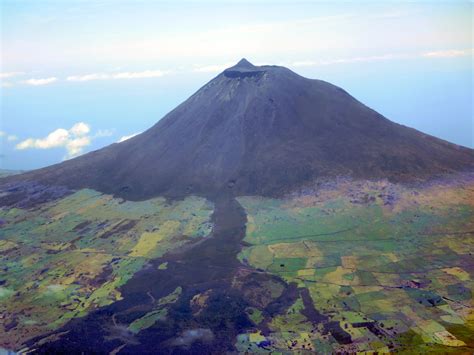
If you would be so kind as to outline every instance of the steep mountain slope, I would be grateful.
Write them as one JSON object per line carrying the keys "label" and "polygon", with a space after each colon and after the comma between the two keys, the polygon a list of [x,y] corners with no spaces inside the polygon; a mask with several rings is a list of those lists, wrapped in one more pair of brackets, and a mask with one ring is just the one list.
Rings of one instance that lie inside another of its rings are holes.
{"label": "steep mountain slope", "polygon": [[360,178],[388,178],[393,181],[412,181],[451,171],[468,170],[474,167],[474,155],[472,150],[455,145],[392,122],[359,102],[342,89],[323,81],[306,79],[283,67],[273,66],[254,66],[243,58],[238,64],[221,73],[147,131],[129,140],[53,166],[22,175],[21,179],[76,188],[88,187],[130,199],[143,199],[158,195],[179,196],[189,193],[207,195],[229,188],[236,194],[278,195],[316,178],[344,175]]}

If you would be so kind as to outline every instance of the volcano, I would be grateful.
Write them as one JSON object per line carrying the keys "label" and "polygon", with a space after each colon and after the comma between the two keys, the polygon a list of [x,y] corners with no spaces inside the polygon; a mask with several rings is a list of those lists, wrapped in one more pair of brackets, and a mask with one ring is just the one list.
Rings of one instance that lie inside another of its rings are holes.
{"label": "volcano", "polygon": [[139,200],[156,196],[211,195],[224,191],[231,191],[235,195],[253,195],[278,196],[316,179],[338,176],[366,179],[386,178],[396,182],[424,180],[440,174],[471,169],[474,165],[473,151],[392,122],[358,101],[341,88],[320,80],[307,79],[282,66],[255,66],[243,58],[234,66],[223,71],[148,130],[122,143],[117,143],[74,159],[13,178],[63,186],[74,189],[87,187],[132,200]]}

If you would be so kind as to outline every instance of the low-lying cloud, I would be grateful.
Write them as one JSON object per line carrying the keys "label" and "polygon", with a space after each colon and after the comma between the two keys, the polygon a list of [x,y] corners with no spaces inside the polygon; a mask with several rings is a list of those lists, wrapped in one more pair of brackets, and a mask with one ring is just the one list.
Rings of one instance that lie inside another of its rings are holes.
{"label": "low-lying cloud", "polygon": [[0,72],[0,79],[3,79],[10,78],[24,74],[23,72]]}
{"label": "low-lying cloud", "polygon": [[450,58],[463,56],[470,55],[473,53],[473,49],[469,49],[459,50],[452,49],[450,50],[446,50],[434,51],[423,53],[424,58],[425,57],[438,58]]}
{"label": "low-lying cloud", "polygon": [[209,73],[220,72],[234,65],[236,63],[227,63],[225,64],[212,65],[198,66],[196,65],[193,70],[194,72],[205,73]]}
{"label": "low-lying cloud", "polygon": [[[215,73],[220,72],[236,63],[223,63],[221,64],[197,65],[192,66],[188,69],[179,68],[168,70],[152,70],[92,73],[76,75],[69,75],[62,79],[55,76],[44,78],[33,78],[15,82],[33,86],[42,86],[65,80],[69,82],[84,82],[102,80],[125,80],[151,78],[158,78],[173,73],[193,72],[196,73]],[[472,55],[474,50],[473,48],[453,49],[437,50],[414,53],[387,53],[378,55],[331,58],[318,58],[316,59],[308,58],[280,64],[292,67],[306,67],[321,66],[339,64],[362,63],[368,63],[377,61],[398,60],[418,58],[452,58]],[[7,79],[10,81],[1,80],[0,86],[4,88],[14,86],[11,79],[19,75],[25,75],[25,72],[0,72],[0,79]]]}
{"label": "low-lying cloud", "polygon": [[113,135],[115,130],[113,129],[99,129],[93,136],[92,138],[96,138],[109,137]]}
{"label": "low-lying cloud", "polygon": [[91,144],[90,129],[89,125],[83,122],[78,122],[69,129],[60,128],[53,131],[43,138],[29,138],[20,142],[16,145],[16,149],[20,150],[31,149],[49,149],[63,147],[67,150],[67,154],[66,158],[71,158],[82,154],[84,148]]}
{"label": "low-lying cloud", "polygon": [[39,79],[33,78],[26,80],[25,80],[21,82],[28,85],[37,86],[41,86],[50,84],[56,82],[58,79],[55,77],[51,77],[47,78],[41,78]]}
{"label": "low-lying cloud", "polygon": [[7,132],[3,131],[0,130],[0,138],[5,139],[10,142],[12,142],[18,139],[19,138],[15,135],[11,134],[7,134]]}
{"label": "low-lying cloud", "polygon": [[102,80],[125,79],[135,79],[152,78],[161,77],[167,74],[167,71],[157,70],[144,70],[146,71],[132,72],[123,72],[108,74],[110,73],[95,73],[82,75],[78,75],[68,76],[65,80],[70,81],[83,82],[95,80]]}
{"label": "low-lying cloud", "polygon": [[80,75],[68,76],[66,80],[68,81],[72,81],[83,82],[95,80],[103,80],[108,79],[108,75],[104,74],[95,73],[93,74]]}
{"label": "low-lying cloud", "polygon": [[446,50],[434,51],[411,54],[406,53],[402,54],[389,53],[381,55],[339,58],[295,61],[289,64],[291,67],[306,67],[327,65],[357,63],[368,63],[377,61],[409,59],[418,58],[449,58],[460,57],[470,55],[473,53],[473,49],[459,49],[455,50]]}

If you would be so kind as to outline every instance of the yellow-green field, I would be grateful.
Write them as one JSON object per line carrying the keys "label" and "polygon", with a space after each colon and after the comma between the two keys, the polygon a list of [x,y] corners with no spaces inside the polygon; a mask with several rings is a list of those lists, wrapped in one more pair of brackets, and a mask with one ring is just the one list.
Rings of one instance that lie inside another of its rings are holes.
{"label": "yellow-green field", "polygon": [[[213,211],[213,204],[202,198],[190,197],[180,201],[168,202],[161,197],[141,202],[130,202],[104,195],[92,190],[81,190],[64,198],[31,209],[7,208],[0,209],[0,219],[2,223],[0,245],[0,342],[10,348],[16,348],[27,339],[58,328],[73,318],[84,316],[93,310],[121,299],[120,288],[138,271],[147,266],[147,262],[194,239],[207,236],[211,230],[210,218]],[[138,322],[130,326],[135,330],[145,326]]]}

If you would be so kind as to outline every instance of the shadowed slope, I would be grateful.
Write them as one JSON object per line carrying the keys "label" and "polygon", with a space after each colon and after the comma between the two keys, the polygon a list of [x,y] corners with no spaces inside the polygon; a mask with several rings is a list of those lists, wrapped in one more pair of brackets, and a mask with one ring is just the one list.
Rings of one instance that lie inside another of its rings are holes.
{"label": "shadowed slope", "polygon": [[254,66],[244,59],[217,76],[147,131],[131,139],[56,165],[28,173],[8,180],[33,180],[47,184],[64,185],[71,188],[89,187],[131,199],[143,199],[158,195],[181,196],[189,193],[207,195],[231,188],[238,194],[278,195],[316,178],[347,175],[357,178],[388,178],[394,181],[412,181],[431,177],[437,174],[474,168],[474,151],[444,141],[392,122],[359,102],[342,89],[323,81],[306,79],[283,67],[273,66]]}

